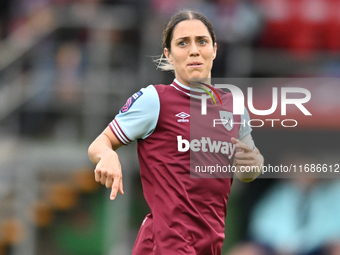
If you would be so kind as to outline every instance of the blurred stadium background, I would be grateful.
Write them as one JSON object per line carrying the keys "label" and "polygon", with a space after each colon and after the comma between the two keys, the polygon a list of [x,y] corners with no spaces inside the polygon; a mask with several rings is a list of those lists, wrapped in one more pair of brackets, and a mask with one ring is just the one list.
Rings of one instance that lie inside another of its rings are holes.
{"label": "blurred stadium background", "polygon": [[[1,0],[0,5],[0,255],[75,255],[100,254],[121,255],[130,254],[139,227],[148,210],[142,195],[135,144],[119,150],[122,165],[125,195],[119,196],[113,203],[109,199],[109,191],[94,182],[92,165],[87,156],[87,148],[92,141],[107,125],[132,93],[149,84],[170,83],[174,75],[158,71],[152,59],[162,53],[161,35],[166,22],[173,13],[182,8],[188,8],[201,11],[212,21],[218,37],[218,56],[214,64],[213,77],[340,77],[340,0],[113,0]],[[316,121],[319,125],[308,123],[289,131],[278,128],[254,128],[253,136],[268,164],[279,164],[288,158],[288,153],[306,155],[315,162],[339,163],[340,119],[339,91],[336,85],[322,93],[328,108],[319,114],[323,121]],[[260,179],[246,185],[235,180],[230,199],[226,231],[225,254],[236,245],[250,239],[249,226],[252,211],[260,199],[277,180]],[[272,101],[270,96],[262,100]]]}

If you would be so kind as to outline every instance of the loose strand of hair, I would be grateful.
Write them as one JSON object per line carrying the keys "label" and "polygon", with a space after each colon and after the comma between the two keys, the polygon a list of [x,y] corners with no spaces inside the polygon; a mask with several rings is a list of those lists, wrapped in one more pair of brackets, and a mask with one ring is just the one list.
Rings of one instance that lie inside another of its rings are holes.
{"label": "loose strand of hair", "polygon": [[162,71],[174,71],[174,70],[173,66],[169,63],[165,57],[164,56],[163,58],[164,54],[163,52],[161,56],[156,58],[157,59],[153,59],[153,62],[158,64],[157,65],[156,70],[160,69]]}

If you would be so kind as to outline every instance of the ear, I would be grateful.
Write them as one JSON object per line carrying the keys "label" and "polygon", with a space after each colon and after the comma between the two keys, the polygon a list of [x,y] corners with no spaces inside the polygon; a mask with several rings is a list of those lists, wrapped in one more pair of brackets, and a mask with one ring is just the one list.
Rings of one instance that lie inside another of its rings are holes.
{"label": "ear", "polygon": [[170,52],[167,48],[164,48],[164,54],[166,57],[169,63],[172,64],[173,60],[172,61],[172,56]]}
{"label": "ear", "polygon": [[213,59],[217,58],[216,57],[217,51],[217,43],[215,42],[213,50]]}

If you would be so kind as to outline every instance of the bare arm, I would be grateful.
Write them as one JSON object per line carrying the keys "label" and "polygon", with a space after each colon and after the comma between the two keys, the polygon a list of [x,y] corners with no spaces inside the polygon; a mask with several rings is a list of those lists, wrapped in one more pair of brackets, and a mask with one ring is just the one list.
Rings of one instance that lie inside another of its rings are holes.
{"label": "bare arm", "polygon": [[[250,135],[248,135],[241,140],[241,141],[232,137],[231,141],[235,144],[236,151],[233,165],[237,167],[236,175],[241,181],[246,182],[250,182],[257,178],[260,175],[263,163],[264,163],[264,159],[260,152],[257,148],[253,149],[254,144],[252,140]],[[254,171],[245,171],[250,169]]]}
{"label": "bare arm", "polygon": [[121,166],[119,160],[117,153],[114,151],[123,145],[116,137],[108,126],[92,143],[89,147],[88,152],[89,157],[92,163],[96,165],[95,171],[95,180],[108,188],[112,188],[110,199],[113,200],[117,197],[117,192],[124,194],[123,187]]}

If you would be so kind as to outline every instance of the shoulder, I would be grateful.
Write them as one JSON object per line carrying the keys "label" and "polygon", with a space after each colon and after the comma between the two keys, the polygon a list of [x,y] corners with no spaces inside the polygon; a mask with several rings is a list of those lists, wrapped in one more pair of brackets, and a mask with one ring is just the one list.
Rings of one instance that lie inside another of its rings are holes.
{"label": "shoulder", "polygon": [[110,127],[117,137],[123,144],[127,144],[135,140],[140,139],[144,139],[152,133],[156,126],[159,114],[160,108],[160,101],[156,90],[153,85],[150,85],[145,88],[140,89],[140,90],[132,95],[127,101],[125,105],[121,108],[120,112],[116,115],[114,120],[110,123]]}
{"label": "shoulder", "polygon": [[156,85],[151,85],[149,86],[153,86],[156,91],[160,94],[174,89],[171,85],[158,84]]}
{"label": "shoulder", "polygon": [[155,104],[158,104],[159,100],[158,98],[158,94],[154,86],[150,85],[145,88],[140,89],[139,91],[135,93],[130,97],[127,100],[124,106],[121,108],[120,113],[124,113],[131,112],[130,108],[131,109],[137,109],[142,108],[149,107]]}
{"label": "shoulder", "polygon": [[132,96],[133,98],[134,96],[134,95],[139,96],[135,94],[141,93],[142,93],[140,96],[142,99],[140,103],[143,104],[143,107],[152,107],[159,104],[159,98],[157,90],[155,86],[154,85],[150,85],[145,88],[143,88],[139,91]]}

